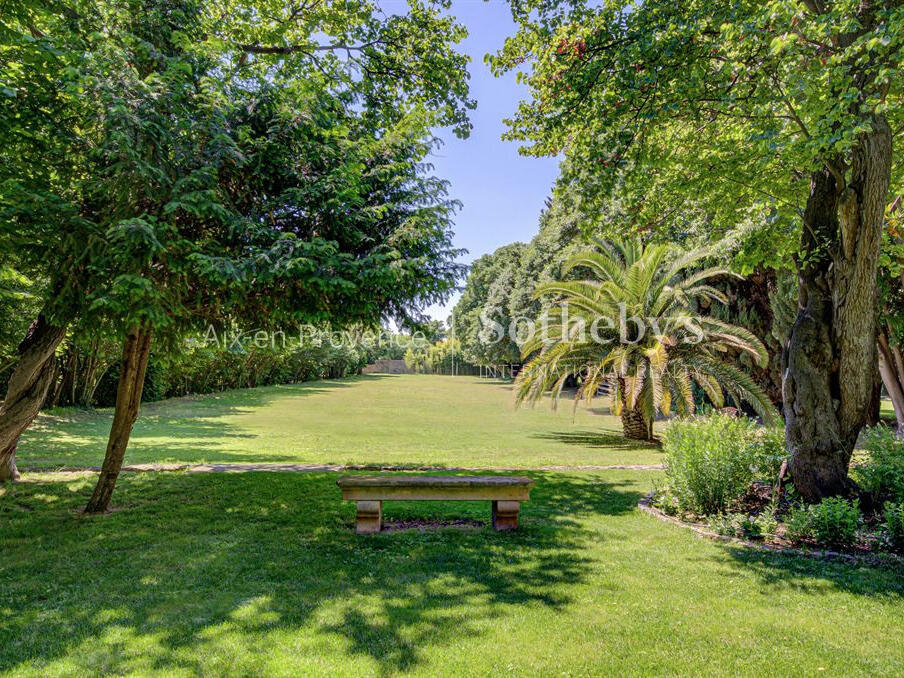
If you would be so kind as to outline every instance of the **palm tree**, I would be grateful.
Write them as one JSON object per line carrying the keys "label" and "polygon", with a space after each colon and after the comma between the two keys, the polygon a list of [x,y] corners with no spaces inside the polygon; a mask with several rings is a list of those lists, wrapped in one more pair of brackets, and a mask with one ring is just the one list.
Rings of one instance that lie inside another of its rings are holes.
{"label": "palm tree", "polygon": [[762,367],[769,361],[764,344],[746,329],[697,313],[694,301],[705,298],[727,304],[725,295],[709,283],[716,277],[733,274],[721,268],[700,268],[709,251],[701,249],[683,253],[666,244],[645,244],[640,239],[602,242],[600,250],[579,253],[565,263],[563,274],[580,267],[592,273],[592,279],[552,282],[540,286],[535,295],[557,294],[558,300],[543,320],[546,333],[536,334],[521,347],[524,359],[536,354],[520,373],[516,382],[517,403],[534,402],[550,390],[555,405],[569,376],[581,379],[574,400],[591,399],[607,386],[613,412],[621,417],[625,437],[651,441],[656,412],[668,415],[673,408],[679,413],[694,412],[693,382],[703,390],[716,408],[723,408],[726,391],[736,402],[747,401],[766,421],[772,421],[776,414],[766,394],[747,373],[725,360],[738,352],[749,354]]}

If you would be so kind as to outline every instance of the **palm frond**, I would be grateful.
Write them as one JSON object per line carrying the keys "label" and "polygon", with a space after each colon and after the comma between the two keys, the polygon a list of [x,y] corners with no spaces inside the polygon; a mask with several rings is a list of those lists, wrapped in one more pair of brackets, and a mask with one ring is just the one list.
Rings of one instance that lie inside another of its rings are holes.
{"label": "palm frond", "polygon": [[[524,359],[533,356],[515,382],[518,402],[533,402],[548,393],[557,401],[568,375],[582,375],[575,397],[590,402],[603,384],[608,382],[612,411],[618,415],[623,407],[637,408],[651,421],[656,412],[694,412],[693,383],[697,382],[713,403],[721,408],[727,393],[736,400],[750,403],[765,420],[772,421],[775,413],[768,398],[748,373],[720,359],[719,354],[737,351],[751,355],[761,367],[769,361],[765,346],[753,333],[744,328],[696,312],[694,300],[704,298],[727,304],[727,296],[709,282],[718,277],[733,274],[721,267],[706,267],[701,263],[713,253],[707,248],[678,254],[673,246],[645,243],[639,238],[599,242],[599,250],[578,253],[567,261],[563,270],[586,269],[595,279],[559,281],[538,286],[535,296],[554,295],[557,304],[541,319],[548,331],[544,337],[531,339],[522,346]],[[621,313],[640,316],[647,324],[647,333],[631,337],[634,342],[604,343],[601,338],[618,339],[618,330],[610,324]],[[587,330],[595,325],[599,331],[601,318],[610,319],[601,335],[587,337]]]}
{"label": "palm frond", "polygon": [[732,394],[735,400],[747,402],[768,425],[774,424],[777,418],[777,413],[768,396],[749,374],[728,363],[710,358],[702,354],[686,358],[689,367],[698,371],[712,375],[725,390]]}
{"label": "palm frond", "polygon": [[624,273],[624,268],[621,262],[612,258],[608,252],[584,251],[571,256],[565,262],[562,267],[563,274],[568,273],[579,267],[586,267],[595,273],[601,281],[609,281],[620,284]]}

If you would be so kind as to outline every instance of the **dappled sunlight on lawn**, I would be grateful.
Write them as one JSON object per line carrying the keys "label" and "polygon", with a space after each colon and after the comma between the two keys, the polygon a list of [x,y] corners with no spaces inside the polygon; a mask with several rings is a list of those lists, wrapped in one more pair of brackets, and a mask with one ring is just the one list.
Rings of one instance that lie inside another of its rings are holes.
{"label": "dappled sunlight on lawn", "polygon": [[[731,557],[730,564],[733,570],[742,569],[754,573],[763,584],[774,591],[791,588],[810,594],[825,594],[835,591],[843,591],[860,595],[881,596],[896,601],[904,600],[904,572],[900,568],[886,567],[851,566],[843,563],[818,561],[812,558],[788,556],[738,547],[726,547],[726,551]],[[732,576],[729,571],[725,576]]]}
{"label": "dappled sunlight on lawn", "polygon": [[[126,473],[119,482],[111,515],[87,517],[81,513],[96,475],[27,472],[22,483],[0,487],[0,672],[36,676],[102,673],[394,675],[401,672],[467,674],[611,673],[629,665],[644,673],[700,674],[716,664],[726,673],[840,673],[854,666],[869,674],[893,674],[904,662],[904,586],[899,572],[762,554],[710,542],[637,511],[636,504],[663,475],[649,471],[540,471],[536,467],[658,463],[663,458],[659,446],[623,440],[617,419],[594,410],[514,409],[509,385],[469,378],[407,376],[377,377],[230,392],[148,404],[136,428],[126,463],[214,462],[526,467],[536,484],[514,533],[492,531],[489,502],[384,502],[387,523],[461,526],[400,530],[365,537],[354,534],[354,504],[341,501],[335,473]],[[22,466],[99,465],[111,413],[64,410],[46,414],[22,442]]]}
{"label": "dappled sunlight on lawn", "polygon": [[[607,673],[631,660],[638,671],[694,673],[718,661],[726,672],[837,670],[852,665],[880,674],[904,659],[901,585],[893,573],[817,563],[802,566],[780,556],[739,558],[728,548],[699,539],[635,510],[656,475],[646,472],[563,473],[530,472],[536,483],[517,532],[497,533],[490,528],[411,530],[362,537],[353,533],[354,505],[340,500],[335,474],[143,474],[123,477],[115,499],[117,512],[91,518],[76,513],[90,490],[92,478],[12,485],[0,503],[4,547],[0,553],[0,671],[44,676],[94,673],[239,674],[286,673],[303,674],[493,673],[508,665],[529,673]],[[387,520],[412,518],[489,520],[488,502],[386,502]],[[789,579],[768,576],[788,567]],[[837,642],[840,627],[846,628],[844,643]],[[776,637],[794,638],[793,648]]]}
{"label": "dappled sunlight on lawn", "polygon": [[[621,487],[622,483],[587,482],[559,474],[540,475],[536,500],[525,507],[522,530],[503,535],[488,529],[396,532],[363,539],[353,533],[351,505],[339,501],[334,475],[286,474],[227,476],[169,474],[165,476],[133,476],[123,482],[118,499],[121,510],[108,516],[86,517],[72,513],[87,493],[88,481],[16,486],[13,499],[34,508],[51,494],[66,505],[52,512],[28,510],[28,523],[15,521],[0,563],[10,585],[0,592],[7,640],[0,647],[0,669],[30,668],[51,674],[87,671],[123,672],[127,671],[252,672],[297,665],[338,652],[360,668],[375,667],[387,674],[426,662],[425,649],[496,635],[495,625],[514,608],[568,610],[590,564],[583,551],[592,535],[584,524],[588,517],[631,512],[641,492]],[[487,502],[441,503],[398,503],[386,508],[390,516],[418,510],[431,514],[481,516],[489,511]],[[39,534],[56,550],[31,553],[31,542]],[[39,593],[53,581],[53,596]],[[46,640],[55,637],[66,641],[56,645]]]}

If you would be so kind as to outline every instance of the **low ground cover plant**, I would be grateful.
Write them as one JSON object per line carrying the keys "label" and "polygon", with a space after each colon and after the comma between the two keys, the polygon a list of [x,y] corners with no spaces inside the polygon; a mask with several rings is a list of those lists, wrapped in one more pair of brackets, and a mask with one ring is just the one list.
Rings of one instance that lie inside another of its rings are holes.
{"label": "low ground cover plant", "polygon": [[838,497],[831,497],[811,506],[797,506],[792,508],[786,519],[786,533],[795,541],[813,540],[821,545],[837,549],[850,549],[857,543],[858,533],[862,520],[859,503],[856,499],[851,501]]}

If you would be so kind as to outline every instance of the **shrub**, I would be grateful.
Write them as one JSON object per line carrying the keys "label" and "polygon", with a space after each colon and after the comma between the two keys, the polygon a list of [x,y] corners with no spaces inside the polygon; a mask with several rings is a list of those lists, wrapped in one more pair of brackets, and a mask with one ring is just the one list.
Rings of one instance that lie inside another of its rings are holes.
{"label": "shrub", "polygon": [[762,535],[775,535],[778,525],[778,521],[775,516],[775,505],[772,504],[756,518],[756,522]]}
{"label": "shrub", "polygon": [[818,504],[812,505],[810,509],[813,531],[817,541],[831,547],[849,547],[856,542],[857,531],[861,520],[859,505],[857,500],[850,502],[842,498],[834,497],[824,499]]}
{"label": "shrub", "polygon": [[754,469],[757,479],[764,480],[774,484],[777,480],[782,465],[788,458],[785,446],[785,430],[780,427],[772,427],[768,428],[757,428],[752,442],[753,449]]}
{"label": "shrub", "polygon": [[865,431],[863,437],[863,447],[868,453],[866,461],[854,468],[854,475],[863,490],[871,494],[878,505],[885,500],[900,503],[904,502],[904,439],[899,438],[893,431],[885,427],[878,426]]}
{"label": "shrub", "polygon": [[780,429],[764,430],[758,428],[752,420],[716,414],[672,421],[666,432],[664,446],[666,454],[665,466],[669,489],[676,498],[681,510],[690,511],[700,515],[710,515],[722,513],[746,492],[754,480],[761,479],[773,482],[784,457],[783,440]]}
{"label": "shrub", "polygon": [[889,543],[895,550],[904,550],[904,503],[896,504],[889,502],[885,504],[885,520],[884,529]]}
{"label": "shrub", "polygon": [[[316,345],[262,348],[252,345],[237,349],[225,348],[219,345],[204,345],[197,341],[185,344],[180,350],[164,354],[151,354],[142,400],[147,402],[170,397],[214,392],[230,389],[338,378],[360,373],[367,360],[367,355],[362,346],[334,345],[326,342]],[[94,402],[98,407],[114,405],[120,366],[115,363],[105,374],[95,393]]]}
{"label": "shrub", "polygon": [[808,507],[802,506],[796,506],[791,508],[785,519],[785,532],[787,537],[794,541],[799,542],[808,539],[814,539],[814,535],[810,513]]}
{"label": "shrub", "polygon": [[805,507],[797,507],[792,509],[786,521],[786,531],[791,538],[799,541],[808,538],[816,540],[819,544],[832,548],[848,548],[855,545],[861,518],[858,500],[851,502],[842,498],[833,497],[824,499],[818,504]]}

